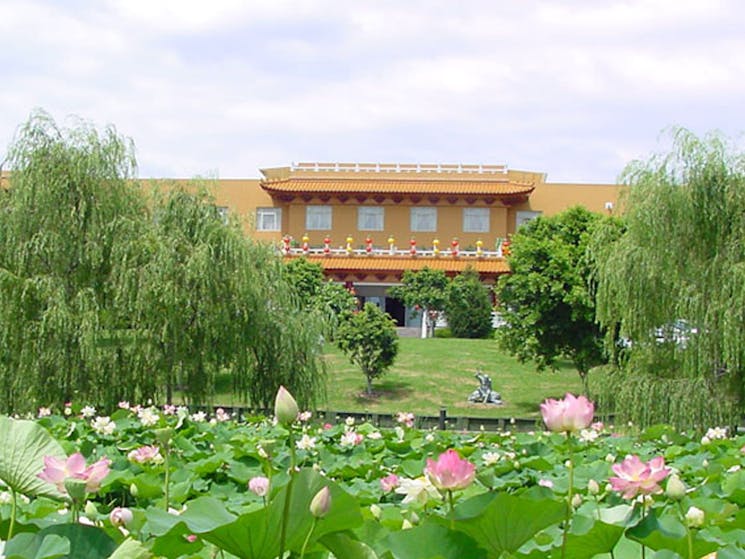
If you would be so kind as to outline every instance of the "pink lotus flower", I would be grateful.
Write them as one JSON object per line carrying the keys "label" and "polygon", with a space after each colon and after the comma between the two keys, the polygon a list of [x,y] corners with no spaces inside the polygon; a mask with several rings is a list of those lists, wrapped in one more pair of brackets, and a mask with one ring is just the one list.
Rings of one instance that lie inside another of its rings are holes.
{"label": "pink lotus flower", "polygon": [[543,419],[548,429],[553,432],[563,432],[570,433],[585,429],[592,423],[594,412],[594,404],[583,396],[576,397],[568,392],[563,400],[546,399],[540,406]]}
{"label": "pink lotus flower", "polygon": [[119,507],[115,507],[111,512],[109,516],[110,522],[115,526],[127,526],[133,519],[133,514],[131,510],[127,508]]}
{"label": "pink lotus flower", "polygon": [[64,460],[49,455],[44,458],[45,467],[38,476],[42,480],[55,485],[61,493],[66,493],[64,482],[69,478],[84,480],[87,493],[93,493],[100,489],[101,482],[109,474],[111,461],[105,457],[102,458],[90,466],[86,466],[85,457],[80,453],[76,453]]}
{"label": "pink lotus flower", "polygon": [[128,458],[131,462],[135,462],[141,464],[149,463],[160,464],[165,460],[160,453],[159,447],[155,445],[143,446],[135,450],[130,451],[128,454]]}
{"label": "pink lotus flower", "polygon": [[461,458],[455,450],[450,449],[439,456],[437,461],[428,458],[424,472],[432,484],[437,488],[441,490],[449,490],[462,489],[471,484],[475,476],[475,465],[467,460]]}
{"label": "pink lotus flower", "polygon": [[263,497],[267,495],[269,489],[270,481],[267,477],[261,476],[257,476],[250,479],[248,483],[248,489],[260,497]]}
{"label": "pink lotus flower", "polygon": [[396,488],[399,484],[399,479],[397,475],[393,474],[389,474],[389,475],[385,477],[380,479],[381,488],[386,494]]}
{"label": "pink lotus flower", "polygon": [[610,477],[609,481],[613,490],[621,493],[624,498],[632,499],[639,494],[647,495],[662,492],[659,482],[666,478],[671,470],[665,467],[663,456],[656,457],[646,463],[641,461],[638,456],[627,456],[621,464],[614,464],[611,469],[619,477]]}
{"label": "pink lotus flower", "polygon": [[360,434],[353,431],[347,431],[341,435],[340,442],[340,446],[345,446],[347,447],[356,446],[362,443],[364,439],[364,436]]}
{"label": "pink lotus flower", "polygon": [[415,417],[413,413],[409,412],[398,412],[396,415],[396,421],[400,424],[402,424],[410,428],[414,426],[414,421]]}

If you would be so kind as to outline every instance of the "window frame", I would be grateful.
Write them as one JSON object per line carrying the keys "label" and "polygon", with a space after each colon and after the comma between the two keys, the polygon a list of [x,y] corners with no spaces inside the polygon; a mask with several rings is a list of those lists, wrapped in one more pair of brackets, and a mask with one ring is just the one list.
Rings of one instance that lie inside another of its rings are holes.
{"label": "window frame", "polygon": [[[332,206],[328,205],[306,205],[305,226],[306,231],[329,231],[332,229],[333,221],[333,213]],[[313,219],[318,221],[323,220],[324,222],[317,225],[311,220]],[[317,211],[319,212],[314,216],[311,216],[311,213]]]}
{"label": "window frame", "polygon": [[515,231],[525,224],[543,215],[543,211],[525,210],[517,210],[515,216]]}
{"label": "window frame", "polygon": [[[257,207],[256,212],[256,231],[273,231],[271,232],[281,231],[282,227],[282,209],[278,207]],[[264,227],[264,221],[262,217],[269,215],[274,216],[276,228]]]}
{"label": "window frame", "polygon": [[[489,208],[477,207],[464,207],[462,211],[462,231],[465,233],[490,233],[490,225],[491,213]],[[481,228],[475,227],[469,219],[476,219],[479,224],[483,223],[485,226]],[[478,217],[473,217],[476,212],[481,215]],[[470,214],[470,218],[466,217]]]}
{"label": "window frame", "polygon": [[[384,231],[385,215],[384,206],[368,206],[362,205],[357,207],[357,227],[358,231]],[[375,225],[371,227],[365,227],[363,221],[363,213],[370,212],[367,217],[367,219],[375,220]]]}
{"label": "window frame", "polygon": [[[437,232],[437,226],[438,216],[437,207],[433,206],[414,206],[410,208],[410,232]],[[432,216],[432,225],[427,227],[421,227],[419,222],[423,217],[414,218],[416,213],[422,214],[424,211],[431,212]]]}

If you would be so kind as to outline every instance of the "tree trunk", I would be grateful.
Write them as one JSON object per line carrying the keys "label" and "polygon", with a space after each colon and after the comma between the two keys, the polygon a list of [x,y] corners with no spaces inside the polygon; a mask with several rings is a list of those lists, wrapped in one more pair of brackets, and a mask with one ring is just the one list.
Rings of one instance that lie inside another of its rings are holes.
{"label": "tree trunk", "polygon": [[589,398],[590,394],[589,395],[588,373],[589,371],[581,369],[577,369],[582,382],[583,390],[584,395]]}
{"label": "tree trunk", "polygon": [[367,386],[366,393],[368,396],[372,396],[373,391],[372,390],[372,378],[369,376],[367,376]]}

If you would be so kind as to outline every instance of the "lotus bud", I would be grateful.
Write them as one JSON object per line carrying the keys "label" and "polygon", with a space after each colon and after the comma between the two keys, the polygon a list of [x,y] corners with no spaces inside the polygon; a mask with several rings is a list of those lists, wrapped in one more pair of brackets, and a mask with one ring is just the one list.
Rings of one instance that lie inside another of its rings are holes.
{"label": "lotus bud", "polygon": [[98,511],[96,505],[91,501],[87,501],[84,508],[84,512],[86,516],[94,518],[98,516]]}
{"label": "lotus bud", "polygon": [[136,498],[138,495],[139,491],[137,485],[134,483],[133,482],[130,486],[129,490],[131,495]]}
{"label": "lotus bud", "polygon": [[370,507],[370,511],[372,515],[376,520],[380,520],[382,512],[382,509],[376,504],[371,504]]}
{"label": "lotus bud", "polygon": [[81,479],[73,478],[68,478],[64,480],[64,485],[65,489],[72,500],[79,503],[85,499],[86,493],[86,481]]}
{"label": "lotus bud", "polygon": [[582,503],[582,498],[580,494],[575,493],[572,498],[571,504],[573,508],[578,508]]}
{"label": "lotus bud", "polygon": [[278,422],[284,425],[290,425],[295,421],[298,415],[299,411],[298,405],[292,395],[282,386],[280,386],[275,399],[275,415]]}
{"label": "lotus bud", "polygon": [[169,445],[173,436],[173,429],[169,428],[159,428],[154,431],[154,434],[157,440],[164,446]]}
{"label": "lotus bud", "polygon": [[590,479],[587,486],[587,490],[590,495],[598,495],[600,491],[600,489],[599,485],[596,480],[592,479]]}
{"label": "lotus bud", "polygon": [[665,493],[667,497],[673,500],[678,501],[684,497],[686,493],[686,487],[685,485],[676,474],[672,474],[668,480]]}
{"label": "lotus bud", "polygon": [[310,513],[316,518],[320,519],[326,516],[331,506],[331,498],[329,486],[324,486],[313,498],[310,504]]}
{"label": "lotus bud", "polygon": [[687,512],[685,516],[685,520],[688,527],[693,528],[698,528],[702,526],[704,522],[705,515],[704,511],[692,505]]}

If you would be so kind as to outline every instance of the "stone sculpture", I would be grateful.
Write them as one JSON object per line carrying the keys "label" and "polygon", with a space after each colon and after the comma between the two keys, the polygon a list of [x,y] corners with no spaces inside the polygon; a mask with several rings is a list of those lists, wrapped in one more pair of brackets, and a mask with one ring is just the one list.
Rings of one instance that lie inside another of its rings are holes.
{"label": "stone sculpture", "polygon": [[500,394],[492,389],[492,381],[490,377],[479,370],[475,375],[480,384],[479,388],[473,391],[468,398],[468,401],[472,402],[499,405],[503,403]]}

